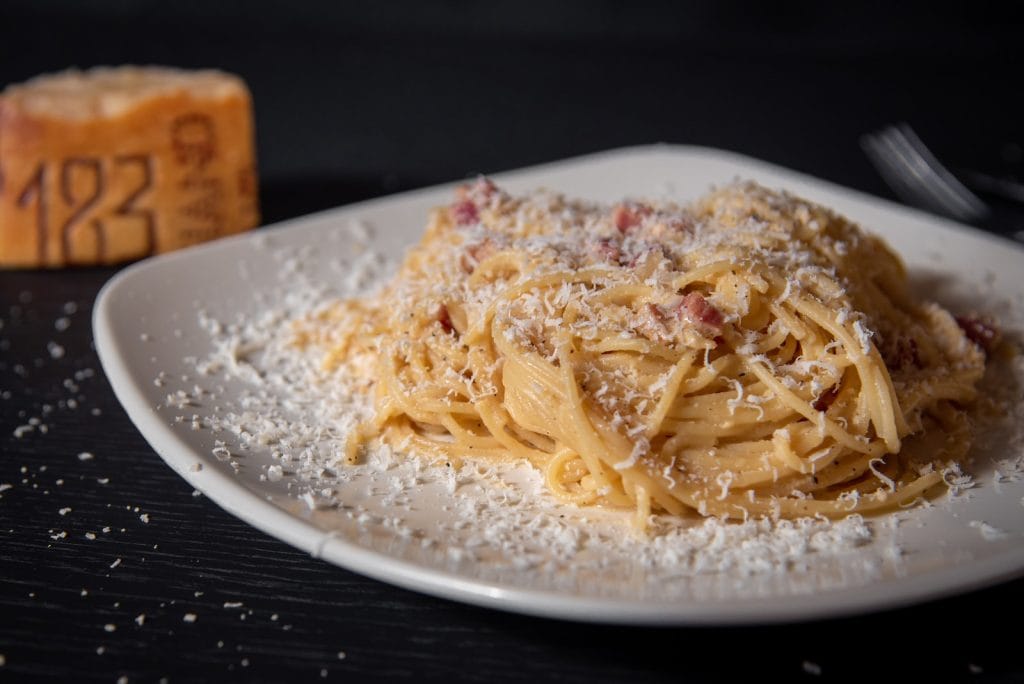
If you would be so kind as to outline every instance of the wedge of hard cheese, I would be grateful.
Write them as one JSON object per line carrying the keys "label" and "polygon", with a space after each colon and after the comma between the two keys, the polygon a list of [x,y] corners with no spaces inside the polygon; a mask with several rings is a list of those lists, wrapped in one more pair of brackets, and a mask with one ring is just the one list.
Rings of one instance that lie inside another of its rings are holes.
{"label": "wedge of hard cheese", "polygon": [[188,71],[156,67],[116,67],[48,74],[8,88],[0,95],[0,267],[59,267],[67,265],[110,264],[171,250],[249,229],[259,222],[251,98],[245,83],[238,77],[218,71]]}

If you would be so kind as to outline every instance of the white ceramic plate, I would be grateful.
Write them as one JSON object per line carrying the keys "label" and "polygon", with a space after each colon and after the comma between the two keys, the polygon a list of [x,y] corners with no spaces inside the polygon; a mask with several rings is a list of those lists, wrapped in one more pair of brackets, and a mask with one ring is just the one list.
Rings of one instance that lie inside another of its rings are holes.
{"label": "white ceramic plate", "polygon": [[[287,543],[353,571],[425,593],[506,610],[561,618],[640,624],[713,624],[785,621],[846,614],[893,607],[986,585],[1024,574],[1024,486],[1013,471],[1021,464],[1019,436],[1006,434],[988,440],[973,469],[978,485],[956,499],[900,514],[899,521],[872,522],[873,540],[835,557],[810,555],[810,560],[760,573],[743,568],[655,575],[643,562],[603,566],[590,557],[587,572],[563,563],[560,570],[504,557],[500,548],[464,556],[457,562],[422,552],[466,543],[427,520],[416,530],[417,544],[383,524],[370,529],[367,517],[307,508],[276,483],[261,478],[270,455],[251,452],[237,472],[210,453],[218,436],[174,419],[184,413],[202,420],[245,389],[238,380],[220,382],[220,398],[168,407],[167,393],[193,383],[196,361],[211,353],[211,336],[198,323],[199,310],[225,318],[238,314],[255,316],[286,294],[294,255],[300,254],[306,279],[337,281],[356,257],[349,234],[337,231],[355,220],[371,228],[370,247],[395,259],[419,237],[429,208],[449,201],[452,186],[442,186],[338,208],[259,231],[142,262],[120,272],[101,292],[94,311],[95,340],[103,366],[129,416],[161,457],[185,479],[232,514]],[[1024,250],[1014,244],[944,220],[736,154],[696,147],[655,146],[629,148],[496,175],[494,179],[514,192],[544,186],[571,195],[610,202],[626,196],[692,199],[713,185],[740,177],[783,188],[834,208],[887,239],[906,260],[914,278],[948,306],[996,310],[1009,330],[1021,330]],[[364,510],[373,510],[375,491],[357,478],[338,487]],[[443,516],[436,493],[411,488],[412,508]]]}

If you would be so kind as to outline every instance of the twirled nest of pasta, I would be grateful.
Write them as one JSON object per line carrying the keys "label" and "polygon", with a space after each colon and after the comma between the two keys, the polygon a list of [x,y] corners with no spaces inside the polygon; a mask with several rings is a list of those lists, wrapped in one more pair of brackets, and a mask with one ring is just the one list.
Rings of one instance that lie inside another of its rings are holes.
{"label": "twirled nest of pasta", "polygon": [[526,459],[542,471],[553,494],[574,503],[634,507],[642,523],[653,510],[726,517],[840,515],[905,506],[939,486],[970,447],[970,424],[963,408],[974,399],[994,330],[978,319],[958,320],[938,305],[914,300],[903,265],[884,243],[824,207],[747,182],[714,191],[691,206],[627,201],[608,207],[541,192],[515,198],[483,179],[459,190],[452,205],[435,210],[421,243],[410,251],[393,280],[375,297],[335,303],[296,326],[297,343],[324,347],[326,373],[358,375],[374,398],[374,416],[351,437],[348,456],[355,460],[366,440],[381,439],[400,451],[441,459]]}

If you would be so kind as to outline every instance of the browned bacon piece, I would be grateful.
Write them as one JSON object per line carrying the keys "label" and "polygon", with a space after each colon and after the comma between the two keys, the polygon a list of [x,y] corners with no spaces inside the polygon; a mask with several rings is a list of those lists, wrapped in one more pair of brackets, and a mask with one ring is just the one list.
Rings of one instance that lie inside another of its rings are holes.
{"label": "browned bacon piece", "polygon": [[615,205],[612,211],[612,219],[615,226],[621,233],[625,234],[640,224],[644,218],[652,213],[652,209],[645,205],[632,202],[628,202]]}
{"label": "browned bacon piece", "polygon": [[987,354],[992,352],[998,345],[1001,335],[999,330],[992,321],[975,314],[957,316],[955,320],[970,341],[977,345]]}
{"label": "browned bacon piece", "polygon": [[479,220],[479,209],[489,201],[492,195],[498,191],[497,186],[489,179],[485,177],[480,177],[472,184],[465,184],[458,187],[455,192],[456,201],[452,203],[450,210],[457,226],[464,226],[474,224]]}
{"label": "browned bacon piece", "polygon": [[661,307],[652,303],[647,303],[647,309],[652,318],[663,325],[667,319]]}
{"label": "browned bacon piece", "polygon": [[446,334],[455,334],[455,329],[453,325],[446,305],[442,304],[438,307],[437,320]]}
{"label": "browned bacon piece", "polygon": [[710,337],[717,337],[723,332],[724,318],[721,312],[707,301],[700,293],[690,292],[683,299],[679,306],[679,312],[700,329],[702,333]]}
{"label": "browned bacon piece", "polygon": [[474,224],[479,220],[479,213],[475,204],[469,198],[457,201],[451,205],[451,213],[456,225],[463,226]]}

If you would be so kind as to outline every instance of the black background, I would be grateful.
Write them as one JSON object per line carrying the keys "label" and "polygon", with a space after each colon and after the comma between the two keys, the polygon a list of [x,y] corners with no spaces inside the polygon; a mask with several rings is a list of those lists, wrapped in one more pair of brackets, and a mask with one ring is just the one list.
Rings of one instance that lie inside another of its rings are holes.
{"label": "black background", "polygon": [[[18,1],[0,5],[0,85],[74,65],[144,63],[223,68],[246,78],[255,98],[263,212],[267,222],[390,192],[620,146],[661,141],[727,148],[890,198],[858,147],[858,136],[887,123],[907,120],[949,165],[1006,174],[1021,173],[1022,10],[995,4],[874,3],[839,7],[826,3],[648,2],[256,2],[242,3]],[[70,680],[322,680],[375,681],[454,678],[470,681],[695,681],[814,678],[804,661],[820,665],[820,679],[1024,681],[1014,617],[1024,603],[1024,581],[889,613],[809,624],[728,629],[647,629],[580,625],[514,616],[432,599],[382,585],[315,560],[242,524],[200,496],[164,466],[128,421],[109,389],[92,348],[89,318],[93,298],[115,269],[75,269],[61,272],[0,272],[0,482],[15,485],[0,496],[0,681],[42,676]],[[1019,211],[1000,204],[984,227],[1010,235],[1024,227]],[[48,403],[47,433],[12,434]],[[49,340],[65,347],[62,359],[49,356]],[[67,314],[71,327],[58,332],[53,321]]]}

